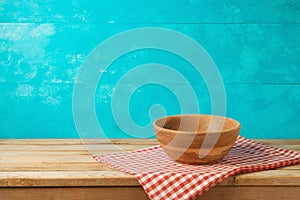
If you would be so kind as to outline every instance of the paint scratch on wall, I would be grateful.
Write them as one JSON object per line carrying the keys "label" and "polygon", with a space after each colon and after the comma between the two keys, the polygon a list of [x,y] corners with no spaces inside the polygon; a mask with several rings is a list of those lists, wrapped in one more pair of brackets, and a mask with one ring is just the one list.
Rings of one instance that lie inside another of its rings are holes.
{"label": "paint scratch on wall", "polygon": [[31,37],[45,37],[50,36],[55,34],[55,28],[53,24],[42,24],[32,30],[31,31],[30,33]]}
{"label": "paint scratch on wall", "polygon": [[50,105],[56,106],[60,105],[61,102],[60,101],[61,97],[57,97],[55,98],[51,96],[48,96],[47,98],[43,100],[43,103]]}
{"label": "paint scratch on wall", "polygon": [[[19,26],[15,26],[14,24],[1,24],[0,40],[2,40],[6,47],[5,50],[1,48],[1,52],[7,53],[7,60],[5,63],[1,62],[1,64],[11,67],[5,70],[9,76],[9,72],[14,71],[14,75],[17,75],[17,81],[24,81],[28,82],[36,76],[39,70],[45,66],[47,62],[47,55],[45,52],[45,48],[47,47],[50,40],[49,37],[55,34],[55,26],[52,24],[42,24],[37,26],[32,24],[23,24]],[[10,68],[14,67],[15,71]]]}
{"label": "paint scratch on wall", "polygon": [[111,97],[112,97],[114,90],[114,89],[113,85],[109,84],[105,84],[101,85],[98,89],[100,89],[96,92],[95,97],[95,101],[96,105],[98,103],[107,103],[109,102]]}
{"label": "paint scratch on wall", "polygon": [[[61,101],[61,95],[60,97],[61,90],[65,90],[69,88],[69,85],[56,86],[52,84],[59,84],[63,83],[63,76],[66,76],[66,79],[70,79],[70,76],[74,77],[74,69],[69,69],[62,75],[56,66],[49,65],[50,61],[46,52],[46,49],[50,41],[50,37],[56,33],[56,27],[52,24],[41,24],[37,25],[33,24],[24,24],[17,26],[7,23],[9,24],[1,24],[0,41],[2,40],[3,45],[1,45],[0,53],[7,53],[7,61],[1,61],[1,65],[5,71],[5,76],[0,78],[0,81],[13,80],[17,83],[16,90],[10,95],[18,97],[42,98],[41,102],[45,104],[55,106],[60,105]],[[70,64],[77,64],[82,61],[85,57],[81,54],[70,56]],[[33,81],[35,78],[42,79],[42,82],[37,82]]]}
{"label": "paint scratch on wall", "polygon": [[59,90],[63,90],[68,88],[68,85],[63,88],[60,87],[60,83],[59,85],[53,85],[53,84],[46,82],[48,81],[43,81],[43,82],[39,88],[38,90],[38,94],[41,98],[42,96],[42,103],[47,104],[53,106],[57,106],[61,104],[61,99],[62,99],[60,94],[63,93]]}
{"label": "paint scratch on wall", "polygon": [[15,95],[19,97],[33,97],[34,95],[33,91],[34,91],[33,85],[32,87],[30,84],[19,84],[16,90]]}
{"label": "paint scratch on wall", "polygon": [[66,57],[67,62],[70,64],[75,65],[79,65],[83,62],[85,58],[84,54],[76,54],[78,55],[67,54]]}
{"label": "paint scratch on wall", "polygon": [[224,8],[223,13],[225,19],[232,21],[241,21],[242,11],[238,8],[232,5],[228,4],[224,4]]}

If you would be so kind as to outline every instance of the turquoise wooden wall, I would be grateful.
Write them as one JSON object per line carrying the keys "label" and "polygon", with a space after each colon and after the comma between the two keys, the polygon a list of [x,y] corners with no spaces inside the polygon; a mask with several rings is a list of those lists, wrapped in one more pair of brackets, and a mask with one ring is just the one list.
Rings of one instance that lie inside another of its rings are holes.
{"label": "turquoise wooden wall", "polygon": [[[72,112],[72,91],[75,77],[82,63],[92,49],[105,39],[117,33],[133,28],[153,26],[173,29],[181,32],[193,38],[203,46],[217,64],[225,84],[227,97],[227,115],[240,121],[242,125],[241,135],[252,138],[300,138],[300,0],[263,0],[257,1],[223,0],[176,0],[164,1],[158,0],[130,1],[120,0],[116,1],[60,0],[36,0],[20,1],[0,0],[0,138],[79,138],[74,124]],[[130,137],[121,131],[114,122],[110,109],[110,102],[114,84],[122,74],[137,65],[152,62],[163,63],[180,70],[191,82],[197,93],[202,113],[210,113],[210,98],[203,82],[195,80],[189,64],[167,53],[151,50],[144,50],[131,53],[113,64],[96,93],[95,107],[98,113],[98,118],[109,137]],[[178,104],[173,94],[159,87],[142,87],[139,92],[134,94],[130,107],[133,119],[140,125],[149,123],[148,108],[155,103],[163,103],[169,115],[179,112]],[[179,83],[174,82],[180,91],[186,89]],[[153,98],[155,93],[161,94],[159,98]],[[130,85],[124,85],[124,90],[130,89]]]}

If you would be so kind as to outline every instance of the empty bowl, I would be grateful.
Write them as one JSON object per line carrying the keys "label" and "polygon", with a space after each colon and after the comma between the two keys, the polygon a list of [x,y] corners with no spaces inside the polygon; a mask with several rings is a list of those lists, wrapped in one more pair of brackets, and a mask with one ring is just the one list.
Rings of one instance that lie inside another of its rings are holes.
{"label": "empty bowl", "polygon": [[153,123],[155,133],[158,140],[165,153],[175,160],[180,162],[192,164],[207,164],[217,162],[226,156],[235,143],[240,130],[240,123],[236,120],[220,116],[206,115],[195,114],[193,115],[185,115],[169,116],[158,119]]}

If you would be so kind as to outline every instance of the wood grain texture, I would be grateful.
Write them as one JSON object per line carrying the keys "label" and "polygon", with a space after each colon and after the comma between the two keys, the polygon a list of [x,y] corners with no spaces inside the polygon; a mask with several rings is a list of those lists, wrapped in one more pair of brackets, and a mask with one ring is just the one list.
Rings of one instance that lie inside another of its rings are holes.
{"label": "wood grain texture", "polygon": [[[207,115],[193,115],[181,115],[164,117],[159,119],[154,122],[154,131],[159,142],[165,153],[171,157],[172,159],[183,163],[194,164],[205,164],[214,163],[220,160],[226,156],[235,143],[240,131],[240,123],[237,121],[229,118]],[[215,137],[217,139],[212,149],[209,149],[208,153],[203,157],[199,151],[199,147],[205,148],[205,140],[208,135]]]}
{"label": "wood grain texture", "polygon": [[[147,195],[143,190],[142,187],[95,187],[55,188],[0,188],[0,198],[4,198],[12,200],[28,200],[33,199],[37,200],[52,199],[61,200],[65,199],[80,200],[113,200],[121,198],[125,200],[147,200],[149,199]],[[216,199],[221,200],[229,200],[227,199],[236,200],[256,200],[260,199],[269,200],[280,200],[284,199],[293,200],[298,200],[300,197],[300,187],[215,187],[207,193],[202,196],[197,200],[212,200]]]}
{"label": "wood grain texture", "polygon": [[296,169],[292,170],[277,170],[263,171],[258,173],[254,173],[246,174],[239,176],[235,177],[234,184],[240,186],[244,185],[247,186],[251,185],[252,186],[271,186],[269,185],[276,186],[283,186],[281,185],[290,186],[299,186],[300,182],[300,173],[299,169]]}
{"label": "wood grain texture", "polygon": [[216,187],[206,193],[201,198],[200,196],[199,200],[216,200],[214,199],[223,200],[229,200],[227,199],[234,200],[269,200],[280,200],[284,199],[293,200],[298,200],[300,197],[300,187],[222,187]]}
{"label": "wood grain texture", "polygon": [[0,199],[19,200],[28,200],[32,199],[39,200],[49,199],[62,200],[66,199],[79,200],[113,200],[117,199],[132,200],[143,200],[149,199],[147,195],[141,187],[77,187],[73,188],[12,188],[0,188]]}
{"label": "wood grain texture", "polygon": [[[157,140],[153,139],[116,139],[109,141],[113,144],[117,145],[119,149],[115,149],[104,140],[94,139],[81,140],[69,139],[44,139],[32,140],[26,139],[24,140],[0,140],[0,187],[19,187],[62,186],[66,187],[81,186],[111,186],[113,185],[118,186],[122,185],[133,186],[137,186],[138,184],[134,177],[124,174],[95,161],[90,153],[84,146],[83,142],[95,149],[98,154],[118,152],[122,150],[132,150],[158,144]],[[253,186],[258,185],[267,186],[271,185],[282,186],[296,186],[300,179],[299,175],[300,165],[295,165],[276,170],[246,174],[230,178],[224,181],[220,186],[240,186]],[[300,150],[300,140],[258,140],[261,142],[271,145],[275,145],[282,146],[288,149],[293,149]]]}
{"label": "wood grain texture", "polygon": [[[13,139],[15,140],[0,139],[0,145],[73,145],[94,144],[106,144],[125,145],[136,145],[140,144],[153,145],[158,144],[158,141],[155,139],[146,139],[148,140],[142,139],[135,139],[132,138],[128,139],[78,139]],[[289,140],[272,140],[275,141],[279,141],[279,143],[286,144],[285,142]],[[292,141],[296,144],[297,144],[297,140],[290,140]],[[291,143],[286,143],[289,144]]]}
{"label": "wood grain texture", "polygon": [[[106,200],[115,199],[122,196],[122,199],[148,199],[146,194],[133,176],[117,171],[102,164],[94,160],[89,152],[84,146],[84,144],[91,145],[98,153],[117,152],[121,150],[111,148],[108,141],[96,139],[77,140],[73,139],[38,139],[34,140],[24,139],[22,140],[0,140],[0,199],[10,199],[14,200],[23,199],[56,199],[61,200],[66,198],[79,199],[102,199]],[[242,194],[243,199],[275,199],[299,199],[300,183],[300,164],[279,169],[246,174],[243,174],[228,178],[199,199],[240,199]],[[153,139],[112,139],[110,142],[121,149],[130,150],[158,144],[157,140]],[[299,150],[300,144],[300,140],[258,140],[269,145],[275,145]]]}

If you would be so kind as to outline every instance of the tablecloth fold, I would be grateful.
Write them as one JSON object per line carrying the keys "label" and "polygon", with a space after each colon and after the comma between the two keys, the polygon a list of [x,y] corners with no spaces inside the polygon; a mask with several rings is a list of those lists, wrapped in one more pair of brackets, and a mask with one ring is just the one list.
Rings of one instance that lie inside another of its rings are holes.
{"label": "tablecloth fold", "polygon": [[224,159],[214,164],[204,165],[192,165],[179,163],[174,161],[168,157],[159,145],[133,151],[110,154],[98,155],[93,156],[95,159],[121,171],[135,176],[150,198],[154,200],[163,200],[168,199],[172,200],[195,199],[203,194],[228,177],[236,174],[252,172],[277,168],[300,163],[300,153],[289,150],[268,146],[252,140],[239,136],[235,145]]}

